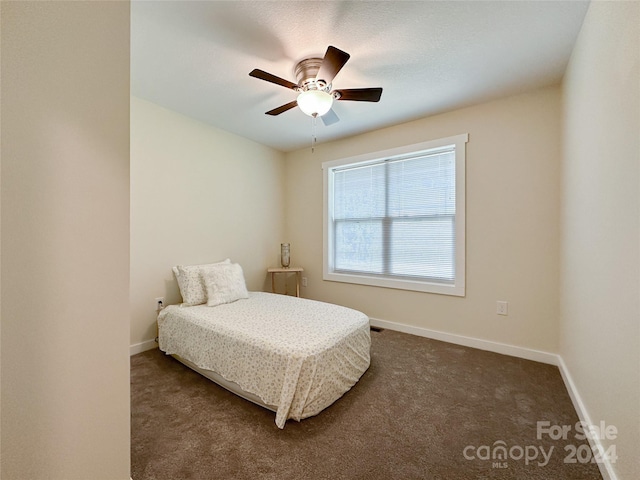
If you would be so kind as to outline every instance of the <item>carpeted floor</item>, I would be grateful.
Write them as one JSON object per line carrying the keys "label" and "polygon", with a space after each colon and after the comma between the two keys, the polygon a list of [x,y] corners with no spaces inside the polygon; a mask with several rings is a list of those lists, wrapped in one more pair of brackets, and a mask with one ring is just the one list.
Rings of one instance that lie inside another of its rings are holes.
{"label": "carpeted floor", "polygon": [[[273,413],[237,397],[155,349],[131,357],[132,431],[132,480],[276,479],[280,480],[333,479],[591,479],[602,478],[595,463],[580,463],[590,456],[575,435],[576,414],[557,368],[552,366],[391,331],[372,332],[372,365],[352,390],[319,415],[299,422],[288,421],[283,431],[276,427]],[[544,432],[537,433],[538,421],[572,428],[565,439],[554,441]],[[582,456],[571,455],[578,449]]]}

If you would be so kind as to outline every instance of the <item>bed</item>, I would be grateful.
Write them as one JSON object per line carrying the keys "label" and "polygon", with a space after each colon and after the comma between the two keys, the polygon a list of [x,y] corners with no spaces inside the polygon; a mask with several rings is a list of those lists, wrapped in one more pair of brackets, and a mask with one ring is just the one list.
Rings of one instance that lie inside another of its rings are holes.
{"label": "bed", "polygon": [[242,397],[275,411],[275,424],[282,429],[288,419],[300,420],[317,414],[335,402],[355,385],[370,364],[370,340],[369,319],[364,313],[345,307],[301,298],[262,292],[247,292],[243,298],[211,307],[206,304],[166,307],[158,316],[158,337],[160,349],[196,371]]}

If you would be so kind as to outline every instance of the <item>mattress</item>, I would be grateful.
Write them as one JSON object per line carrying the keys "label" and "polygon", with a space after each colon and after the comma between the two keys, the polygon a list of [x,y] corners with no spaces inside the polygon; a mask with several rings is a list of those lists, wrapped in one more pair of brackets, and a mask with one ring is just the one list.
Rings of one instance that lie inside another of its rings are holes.
{"label": "mattress", "polygon": [[370,342],[369,319],[364,313],[341,306],[305,299],[262,292],[249,292],[249,298],[213,307],[203,305],[187,307],[168,306],[158,316],[159,341],[160,349],[167,354],[174,355],[203,370],[209,370],[258,398],[266,405],[276,407],[276,426],[283,429],[287,419],[300,420],[317,414],[333,403],[357,383],[370,364]]}

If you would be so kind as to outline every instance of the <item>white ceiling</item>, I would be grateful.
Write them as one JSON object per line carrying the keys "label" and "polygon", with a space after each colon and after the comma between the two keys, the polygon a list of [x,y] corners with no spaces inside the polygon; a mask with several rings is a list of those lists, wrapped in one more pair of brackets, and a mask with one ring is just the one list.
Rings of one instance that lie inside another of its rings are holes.
{"label": "white ceiling", "polygon": [[351,54],[351,58],[333,81],[333,88],[384,87],[380,103],[337,101],[333,108],[341,121],[328,127],[317,121],[318,142],[333,140],[559,82],[562,77],[589,3],[582,1],[276,1],[132,1],[131,82],[132,94],[225,130],[286,152],[311,145],[312,120],[296,108],[275,117],[263,113],[295,99],[295,91],[248,76],[255,67],[296,83],[293,67],[299,60],[311,56],[322,57],[330,44]]}

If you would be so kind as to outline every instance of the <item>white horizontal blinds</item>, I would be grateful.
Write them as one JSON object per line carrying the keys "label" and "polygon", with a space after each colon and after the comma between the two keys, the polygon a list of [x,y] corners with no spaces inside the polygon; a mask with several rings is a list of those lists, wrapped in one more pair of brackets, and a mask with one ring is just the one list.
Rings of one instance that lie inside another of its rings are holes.
{"label": "white horizontal blinds", "polygon": [[334,171],[334,204],[333,208],[334,228],[334,271],[351,271],[384,274],[383,230],[386,207],[386,189],[385,174],[386,166],[383,162],[371,165],[351,167]]}
{"label": "white horizontal blinds", "polygon": [[387,180],[389,191],[387,213],[390,220],[390,230],[386,250],[389,256],[388,274],[394,275],[427,278],[443,282],[453,282],[455,275],[455,151],[451,148],[445,151],[417,156],[404,160],[390,163]]}
{"label": "white horizontal blinds", "polygon": [[429,152],[357,166],[336,168],[333,172],[334,272],[355,272],[386,276],[431,280],[443,283],[454,283],[455,272],[455,149],[451,146]]}

